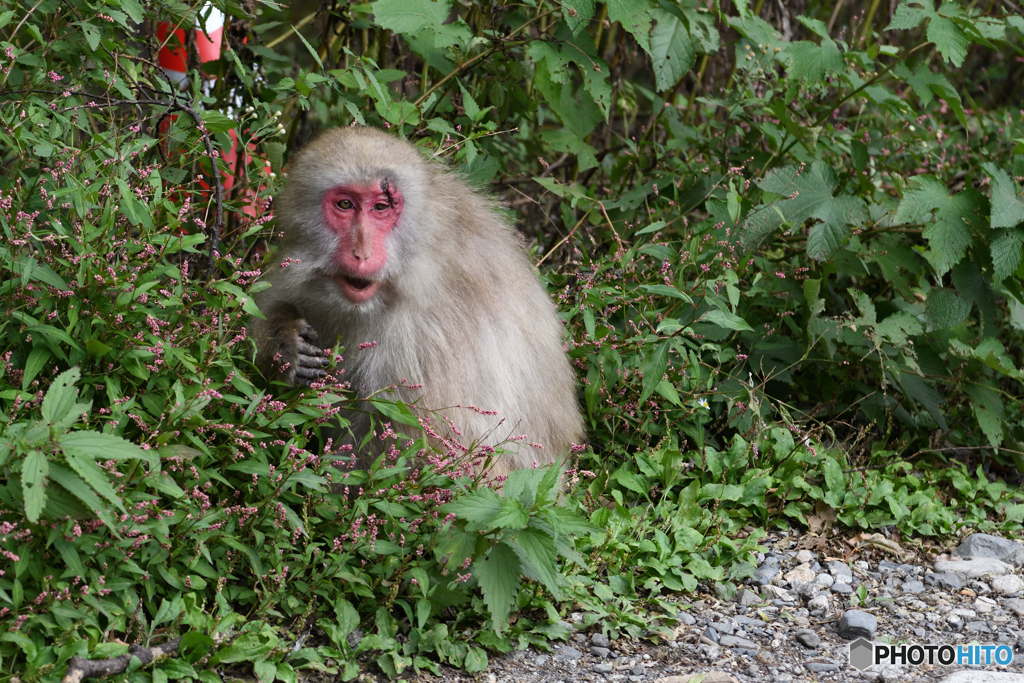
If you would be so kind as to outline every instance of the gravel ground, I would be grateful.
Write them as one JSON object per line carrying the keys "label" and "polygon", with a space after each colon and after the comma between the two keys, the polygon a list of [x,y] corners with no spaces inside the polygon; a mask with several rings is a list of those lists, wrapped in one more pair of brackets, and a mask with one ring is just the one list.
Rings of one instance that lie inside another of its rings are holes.
{"label": "gravel ground", "polygon": [[[894,544],[879,536],[868,538],[855,556],[870,558],[851,561],[799,547],[796,536],[773,537],[765,543],[772,551],[760,559],[757,573],[730,601],[699,593],[679,602],[674,641],[653,643],[646,639],[610,639],[598,632],[576,632],[567,643],[552,643],[553,653],[528,649],[493,658],[487,671],[474,676],[448,669],[440,679],[428,673],[411,679],[419,683],[437,680],[490,683],[560,683],[620,681],[634,683],[697,683],[704,674],[703,683],[793,683],[816,681],[912,681],[952,683],[1024,683],[1024,582],[1020,575],[1024,560],[1024,544],[984,534],[974,534],[948,555],[920,555],[911,560]],[[1012,650],[1014,657],[1009,665],[958,666],[895,664],[875,664],[862,671],[851,665],[849,643],[860,636],[886,643],[953,645],[990,644],[1005,646],[999,653],[1004,659]],[[850,595],[862,587],[867,591],[867,604],[850,609]]]}

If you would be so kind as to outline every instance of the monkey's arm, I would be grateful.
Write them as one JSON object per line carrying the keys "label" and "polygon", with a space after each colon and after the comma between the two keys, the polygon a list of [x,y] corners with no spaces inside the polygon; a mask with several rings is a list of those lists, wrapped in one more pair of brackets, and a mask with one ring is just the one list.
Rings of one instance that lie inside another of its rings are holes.
{"label": "monkey's arm", "polygon": [[324,355],[324,350],[316,345],[317,333],[291,306],[280,304],[269,309],[265,320],[253,319],[251,333],[257,344],[256,364],[268,378],[306,386],[325,377],[325,368],[331,363]]}

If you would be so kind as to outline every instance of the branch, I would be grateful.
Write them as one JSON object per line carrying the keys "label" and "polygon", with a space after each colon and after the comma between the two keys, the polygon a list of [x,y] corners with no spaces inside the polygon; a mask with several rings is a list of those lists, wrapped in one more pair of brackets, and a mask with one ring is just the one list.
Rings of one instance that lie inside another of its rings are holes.
{"label": "branch", "polygon": [[181,640],[180,636],[159,645],[149,648],[134,644],[129,647],[129,652],[118,657],[108,659],[92,660],[87,660],[77,656],[71,659],[62,683],[80,683],[87,678],[100,678],[125,673],[133,657],[138,658],[144,665],[152,663],[156,659],[176,654]]}

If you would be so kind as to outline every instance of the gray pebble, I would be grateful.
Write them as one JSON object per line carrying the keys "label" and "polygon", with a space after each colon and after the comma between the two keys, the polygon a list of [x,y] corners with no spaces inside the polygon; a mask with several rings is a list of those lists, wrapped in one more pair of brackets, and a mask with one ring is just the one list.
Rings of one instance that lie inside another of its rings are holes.
{"label": "gray pebble", "polygon": [[736,636],[729,635],[721,636],[720,644],[729,647],[738,647],[756,650],[757,648],[757,644],[748,639]]}
{"label": "gray pebble", "polygon": [[966,624],[966,628],[969,632],[990,633],[992,632],[987,622],[983,621],[971,621]]}
{"label": "gray pebble", "polygon": [[1004,601],[1003,605],[1005,609],[1009,610],[1019,617],[1024,616],[1024,600],[1016,598],[1012,598]]}
{"label": "gray pebble", "polygon": [[927,574],[924,578],[924,583],[928,585],[932,585],[944,590],[952,591],[956,591],[963,587],[963,580],[955,574],[947,572]]}
{"label": "gray pebble", "polygon": [[828,562],[826,566],[833,577],[844,576],[852,577],[852,571],[846,563],[837,560]]}
{"label": "gray pebble", "polygon": [[854,589],[850,584],[837,582],[830,587],[831,591],[836,594],[847,595],[852,594]]}
{"label": "gray pebble", "polygon": [[754,577],[752,581],[753,585],[763,586],[768,585],[771,581],[781,570],[781,558],[774,555],[767,555],[763,563],[756,569]]}
{"label": "gray pebble", "polygon": [[630,670],[631,675],[634,676],[640,677],[644,676],[646,672],[645,668],[642,664],[638,664]]}
{"label": "gray pebble", "polygon": [[689,626],[695,625],[696,621],[695,617],[688,612],[684,611],[679,611],[676,616],[676,621]]}
{"label": "gray pebble", "polygon": [[598,657],[602,659],[607,659],[610,655],[610,649],[606,647],[592,646],[590,649],[591,654]]}
{"label": "gray pebble", "polygon": [[842,667],[836,663],[810,662],[805,664],[805,666],[809,671],[817,673],[823,673],[839,671]]}
{"label": "gray pebble", "polygon": [[827,595],[821,594],[810,600],[807,605],[807,609],[813,612],[816,611],[826,611],[829,605],[829,601]]}
{"label": "gray pebble", "polygon": [[748,589],[743,589],[737,592],[737,602],[743,606],[748,606],[762,602],[761,598],[754,592]]}
{"label": "gray pebble", "polygon": [[828,574],[819,574],[815,577],[814,584],[824,588],[828,588],[832,586],[835,582],[834,578]]}
{"label": "gray pebble", "polygon": [[1017,567],[1024,565],[1024,546],[1014,541],[983,533],[975,533],[967,538],[953,551],[953,555],[966,558],[991,558],[1004,561]]}
{"label": "gray pebble", "polygon": [[915,580],[905,582],[902,587],[903,592],[908,593],[921,593],[925,591],[925,586],[923,582]]}
{"label": "gray pebble", "polygon": [[800,629],[793,634],[793,638],[798,642],[809,649],[816,649],[820,643],[820,639],[816,633],[809,629]]}
{"label": "gray pebble", "polygon": [[559,661],[570,661],[578,659],[584,654],[575,648],[570,646],[566,646],[558,649],[555,653],[555,659]]}
{"label": "gray pebble", "polygon": [[719,635],[716,629],[710,626],[705,629],[702,637],[713,643],[718,644],[720,641]]}
{"label": "gray pebble", "polygon": [[847,610],[839,620],[838,629],[839,634],[844,638],[852,640],[858,637],[863,637],[870,640],[877,628],[877,618],[872,614],[859,610]]}
{"label": "gray pebble", "polygon": [[539,655],[534,661],[535,666],[539,667],[543,667],[549,662],[551,658],[547,655]]}
{"label": "gray pebble", "polygon": [[591,670],[597,673],[607,674],[613,672],[613,667],[609,664],[602,663],[593,666]]}
{"label": "gray pebble", "polygon": [[590,638],[590,641],[593,646],[604,648],[610,648],[610,640],[608,636],[602,633],[593,633]]}

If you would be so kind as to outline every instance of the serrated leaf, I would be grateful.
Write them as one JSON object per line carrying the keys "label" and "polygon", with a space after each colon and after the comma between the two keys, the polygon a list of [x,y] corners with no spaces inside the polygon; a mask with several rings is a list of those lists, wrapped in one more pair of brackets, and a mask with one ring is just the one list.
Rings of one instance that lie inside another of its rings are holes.
{"label": "serrated leaf", "polygon": [[900,385],[906,395],[922,404],[940,427],[943,431],[948,431],[948,426],[940,407],[943,397],[919,375],[904,370],[899,376]]}
{"label": "serrated leaf", "polygon": [[211,133],[217,133],[226,132],[234,128],[236,124],[231,118],[221,112],[214,110],[204,110],[202,113],[202,118],[207,131]]}
{"label": "serrated leaf", "polygon": [[655,388],[662,380],[667,366],[670,344],[667,340],[662,342],[651,351],[645,360],[642,367],[643,380],[641,396],[639,400],[640,405],[647,400]]}
{"label": "serrated leaf", "polygon": [[564,0],[561,2],[563,18],[573,35],[578,34],[579,30],[587,25],[592,18],[594,13],[596,4],[595,0]]}
{"label": "serrated leaf", "polygon": [[970,40],[966,33],[949,17],[951,13],[962,14],[962,10],[953,3],[943,3],[941,10],[948,16],[943,16],[936,11],[933,0],[902,0],[896,9],[892,20],[885,30],[917,28],[923,21],[928,20],[926,33],[928,40],[933,43],[945,59],[957,67],[961,66],[966,55]]}
{"label": "serrated leaf", "polygon": [[974,384],[965,384],[964,389],[972,397],[971,406],[979,426],[991,445],[996,448],[1001,445],[1004,437],[1003,424],[1005,417],[1003,402],[998,392],[994,389],[987,386]]}
{"label": "serrated leaf", "polygon": [[934,94],[943,99],[954,112],[961,124],[966,128],[967,122],[960,95],[945,75],[931,72],[927,62],[921,62],[913,73],[904,76],[924,105],[930,104]]}
{"label": "serrated leaf", "polygon": [[523,574],[542,583],[551,595],[557,600],[561,599],[561,577],[557,565],[557,556],[554,539],[548,534],[533,528],[528,528],[517,532],[513,540],[508,541],[520,561]]}
{"label": "serrated leaf", "polygon": [[52,424],[63,420],[76,404],[79,392],[75,385],[81,376],[80,369],[76,366],[60,374],[49,387],[41,405],[42,416],[45,421]]}
{"label": "serrated leaf", "polygon": [[452,3],[448,0],[378,0],[372,3],[375,23],[383,28],[400,33],[414,33],[426,27],[441,26],[450,14]]}
{"label": "serrated leaf", "polygon": [[934,289],[928,294],[926,305],[926,313],[930,328],[934,330],[947,329],[961,324],[969,316],[971,304],[954,290],[946,288]]}
{"label": "serrated leaf", "polygon": [[488,525],[501,510],[505,499],[491,488],[481,488],[442,506],[442,510],[447,514],[454,514],[459,518],[478,525]]}
{"label": "serrated leaf", "polygon": [[1008,230],[1005,234],[993,240],[990,244],[990,249],[993,266],[993,273],[992,278],[993,284],[997,284],[1016,271],[1021,262],[1022,248],[1022,239],[1018,232]]}
{"label": "serrated leaf", "polygon": [[63,451],[86,458],[104,460],[116,460],[139,459],[155,466],[157,462],[157,457],[155,453],[147,451],[132,443],[118,436],[92,431],[80,431],[69,433],[61,436],[58,442]]}
{"label": "serrated leaf", "polygon": [[1014,228],[1024,221],[1024,204],[1021,200],[1015,183],[1005,171],[989,161],[981,165],[992,179],[992,190],[990,206],[990,219],[992,228]]}
{"label": "serrated leaf", "polygon": [[126,511],[119,495],[109,480],[109,476],[92,458],[82,456],[72,452],[65,451],[66,462],[95,492],[122,511]]}
{"label": "serrated leaf", "polygon": [[496,632],[500,634],[507,621],[521,582],[521,568],[520,561],[513,549],[503,542],[498,542],[486,556],[478,558],[472,564],[474,574],[480,587],[484,602],[488,609]]}
{"label": "serrated leaf", "polygon": [[646,52],[651,53],[652,3],[647,0],[608,0],[607,4],[608,10],[608,20],[613,21],[618,21],[626,31],[632,35],[636,41]]}
{"label": "serrated leaf", "polygon": [[101,500],[87,483],[79,476],[73,472],[54,463],[51,463],[49,475],[51,480],[59,485],[76,497],[105,524],[112,534],[119,538],[121,534],[116,527],[114,521],[105,508]]}
{"label": "serrated leaf", "polygon": [[983,209],[984,199],[977,191],[967,190],[950,197],[944,184],[934,176],[922,175],[913,177],[910,182],[917,186],[906,189],[893,221],[898,224],[922,220],[929,211],[934,215],[926,223],[923,235],[931,247],[925,256],[939,275],[945,274],[962,259],[971,243],[971,237],[968,225],[982,222],[978,213]]}
{"label": "serrated leaf", "polygon": [[651,30],[650,53],[655,75],[655,83],[658,91],[665,91],[671,88],[694,66],[696,55],[696,47],[684,23],[673,14],[661,8],[652,10],[651,15],[655,22]]}
{"label": "serrated leaf", "polygon": [[24,501],[26,518],[33,523],[37,522],[45,506],[46,500],[45,486],[49,472],[49,464],[44,453],[36,448],[27,453],[22,464],[21,477],[22,493]]}
{"label": "serrated leaf", "polygon": [[842,54],[835,43],[830,40],[823,40],[821,46],[809,41],[796,41],[785,46],[785,54],[789,60],[788,69],[791,76],[799,81],[816,83],[845,70],[845,62]]}

